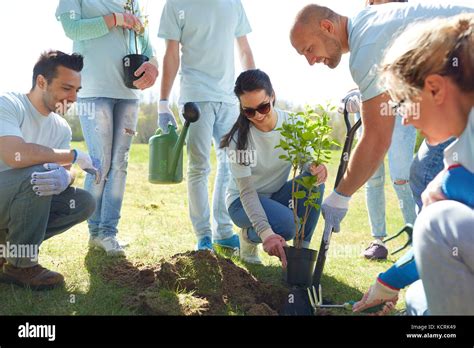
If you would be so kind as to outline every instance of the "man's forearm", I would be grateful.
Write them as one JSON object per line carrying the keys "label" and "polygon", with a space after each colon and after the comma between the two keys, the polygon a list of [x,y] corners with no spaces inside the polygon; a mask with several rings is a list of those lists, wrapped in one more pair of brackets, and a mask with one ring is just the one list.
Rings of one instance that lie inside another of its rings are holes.
{"label": "man's forearm", "polygon": [[56,163],[60,165],[68,165],[72,163],[74,159],[74,152],[71,150],[65,150],[53,149],[40,145],[28,143],[24,143],[15,147],[15,151],[11,151],[7,154],[2,154],[2,158],[7,165],[16,169],[23,168],[46,163]]}
{"label": "man's forearm", "polygon": [[164,57],[163,64],[163,70],[162,75],[160,96],[160,100],[169,100],[169,98],[174,81],[178,72],[180,62],[179,55],[173,54],[167,52]]}
{"label": "man's forearm", "polygon": [[353,151],[349,160],[348,166],[346,171],[336,190],[340,193],[346,196],[351,196],[370,179],[382,162],[391,143],[383,139],[378,138],[380,137],[370,138],[363,136]]}
{"label": "man's forearm", "polygon": [[241,52],[241,54],[240,59],[243,70],[246,70],[255,69],[255,63],[252,51],[244,51],[246,52]]}
{"label": "man's forearm", "polygon": [[245,70],[255,69],[255,63],[252,50],[251,49],[250,45],[246,36],[244,36],[237,39],[237,43],[239,51],[239,56],[242,68]]}

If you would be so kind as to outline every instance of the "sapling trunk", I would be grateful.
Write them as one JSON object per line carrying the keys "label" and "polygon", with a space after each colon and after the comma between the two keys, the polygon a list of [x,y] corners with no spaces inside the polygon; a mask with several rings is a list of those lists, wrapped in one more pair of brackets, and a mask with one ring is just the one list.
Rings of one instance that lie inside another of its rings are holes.
{"label": "sapling trunk", "polygon": [[292,188],[292,197],[291,197],[293,205],[293,213],[295,225],[295,230],[296,228],[295,234],[295,238],[297,242],[297,246],[298,244],[298,235],[299,231],[298,230],[298,226],[297,205],[297,201],[298,201],[295,196],[294,198],[295,186],[295,182],[296,174],[298,167],[297,165],[293,167],[293,171]]}
{"label": "sapling trunk", "polygon": [[[134,36],[135,48],[136,48],[135,53],[138,54],[139,54],[138,45],[138,41],[137,34],[135,30],[132,30]],[[136,16],[135,7],[135,1],[133,0],[131,0],[132,13],[135,17]]]}
{"label": "sapling trunk", "polygon": [[[306,207],[305,214],[304,213],[303,223],[301,229],[301,244],[304,239],[305,235],[305,227],[309,214],[309,212],[311,208],[312,207],[308,204]],[[308,197],[310,196],[312,192],[312,188],[311,188],[308,193]]]}

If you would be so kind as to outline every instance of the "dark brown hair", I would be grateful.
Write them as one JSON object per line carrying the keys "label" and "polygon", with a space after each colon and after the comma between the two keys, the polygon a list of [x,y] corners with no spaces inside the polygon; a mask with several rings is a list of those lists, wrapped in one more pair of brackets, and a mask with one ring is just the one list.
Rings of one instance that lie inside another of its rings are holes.
{"label": "dark brown hair", "polygon": [[84,63],[83,62],[83,56],[79,54],[74,53],[71,55],[55,50],[51,50],[41,54],[41,55],[34,67],[33,71],[32,88],[36,87],[36,81],[38,76],[43,75],[49,84],[57,75],[57,70],[58,66],[62,66],[75,71],[78,72],[82,71]]}
{"label": "dark brown hair", "polygon": [[[268,96],[274,96],[274,91],[269,76],[264,72],[258,69],[252,69],[241,73],[237,79],[235,84],[234,91],[235,94],[239,99],[244,93],[249,92],[264,90]],[[220,148],[228,147],[233,139],[238,130],[238,136],[236,140],[236,150],[246,150],[248,143],[248,133],[250,129],[250,122],[243,112],[241,105],[240,107],[240,113],[238,118],[229,133],[223,136],[220,144]],[[275,101],[273,103],[275,106]]]}

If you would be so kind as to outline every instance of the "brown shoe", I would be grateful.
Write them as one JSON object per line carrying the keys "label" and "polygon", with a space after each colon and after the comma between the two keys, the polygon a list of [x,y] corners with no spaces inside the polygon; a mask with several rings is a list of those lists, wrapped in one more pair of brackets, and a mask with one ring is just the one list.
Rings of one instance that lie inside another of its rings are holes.
{"label": "brown shoe", "polygon": [[27,268],[21,268],[15,267],[8,263],[3,264],[3,272],[1,276],[0,281],[4,283],[13,284],[33,290],[48,290],[64,284],[64,278],[61,274],[49,270],[39,265]]}

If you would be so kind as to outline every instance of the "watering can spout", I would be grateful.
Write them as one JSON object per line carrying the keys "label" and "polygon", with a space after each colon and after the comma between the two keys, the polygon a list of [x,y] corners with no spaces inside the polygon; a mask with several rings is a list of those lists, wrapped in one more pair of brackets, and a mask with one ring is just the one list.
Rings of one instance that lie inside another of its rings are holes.
{"label": "watering can spout", "polygon": [[[169,172],[170,174],[175,172],[178,164],[178,160],[181,156],[182,150],[183,150],[184,142],[188,132],[190,124],[195,122],[199,120],[200,114],[200,110],[196,103],[189,102],[184,105],[183,116],[185,120],[185,124],[173,149],[173,156],[170,165]],[[173,128],[175,132],[175,128],[172,126],[168,126]]]}

